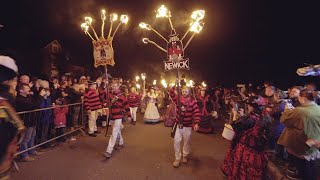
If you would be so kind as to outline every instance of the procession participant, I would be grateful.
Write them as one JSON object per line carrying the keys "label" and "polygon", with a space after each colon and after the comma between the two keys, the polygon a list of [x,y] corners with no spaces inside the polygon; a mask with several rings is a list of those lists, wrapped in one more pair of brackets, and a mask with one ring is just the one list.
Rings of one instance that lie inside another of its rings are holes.
{"label": "procession participant", "polygon": [[104,155],[107,158],[111,158],[112,154],[112,152],[116,143],[118,136],[119,138],[119,143],[116,149],[121,150],[123,147],[124,141],[121,132],[122,119],[123,119],[125,115],[123,114],[126,113],[127,114],[129,119],[131,119],[130,111],[129,106],[127,100],[119,88],[120,88],[118,81],[114,81],[111,85],[112,91],[109,95],[108,99],[110,99],[110,104],[111,102],[110,109],[112,130],[112,134],[109,140],[109,142],[108,146]]}
{"label": "procession participant", "polygon": [[[200,119],[200,113],[199,108],[196,101],[195,100],[191,95],[190,88],[186,86],[185,85],[182,89],[182,95],[180,98],[180,107],[177,106],[177,110],[176,123],[177,124],[174,136],[175,161],[173,163],[173,167],[178,168],[180,164],[181,159],[182,159],[182,163],[186,164],[188,161],[188,156],[190,152],[190,140],[192,128],[192,126],[195,131],[198,131],[199,127]],[[174,93],[174,90],[170,90],[170,96],[177,105],[178,95]],[[182,140],[183,137],[184,141],[184,144],[183,149],[181,154],[181,151],[180,144]],[[179,112],[178,108],[182,109],[181,110],[181,114],[179,114]]]}
{"label": "procession participant", "polygon": [[16,113],[12,107],[13,95],[9,92],[16,89],[17,81],[18,68],[13,59],[7,56],[0,56],[0,107],[1,105],[0,112],[0,179],[9,179],[9,173],[12,166],[15,155],[18,149],[18,143],[23,134],[24,127],[23,123],[16,114]]}
{"label": "procession participant", "polygon": [[102,108],[99,96],[97,92],[97,87],[96,82],[89,82],[89,88],[85,94],[84,97],[84,106],[87,111],[89,118],[88,122],[89,130],[88,132],[89,136],[94,137],[98,136],[96,134],[96,133],[100,133],[97,129],[96,121],[98,116],[98,110]]}
{"label": "procession participant", "polygon": [[144,115],[144,122],[147,123],[156,123],[160,121],[160,115],[156,105],[158,95],[155,92],[155,88],[153,87],[151,87],[149,92],[147,93],[146,98],[148,99],[147,102],[147,106]]}
{"label": "procession participant", "polygon": [[251,96],[246,103],[248,104],[248,115],[244,114],[244,110],[243,109],[236,112],[241,117],[234,121],[233,121],[231,125],[235,132],[235,136],[232,141],[232,142],[221,169],[224,174],[230,179],[263,179],[264,173],[266,170],[268,161],[266,157],[266,150],[271,132],[270,130],[271,118],[263,113],[261,104],[258,97]]}
{"label": "procession participant", "polygon": [[206,92],[206,88],[201,88],[201,90],[200,94],[197,98],[197,103],[199,107],[201,115],[200,117],[199,130],[198,132],[206,133],[210,133],[213,132],[213,114],[216,118],[217,114],[217,111],[216,113],[215,108],[210,96]]}
{"label": "procession participant", "polygon": [[128,96],[128,100],[127,98],[129,105],[130,111],[132,119],[132,125],[135,125],[136,124],[137,116],[136,117],[137,110],[139,106],[142,96],[138,93],[135,87],[131,87],[130,90],[130,92]]}

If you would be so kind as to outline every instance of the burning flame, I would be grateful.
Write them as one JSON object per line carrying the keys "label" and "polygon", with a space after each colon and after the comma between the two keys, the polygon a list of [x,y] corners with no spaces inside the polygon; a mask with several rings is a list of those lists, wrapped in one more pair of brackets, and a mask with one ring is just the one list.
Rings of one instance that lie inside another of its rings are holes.
{"label": "burning flame", "polygon": [[196,21],[196,22],[191,23],[190,31],[192,32],[199,33],[202,31],[204,24],[204,22],[200,22]]}
{"label": "burning flame", "polygon": [[166,88],[168,87],[168,86],[166,82],[167,81],[163,79],[162,81],[161,79],[161,83],[165,89]]}
{"label": "burning flame", "polygon": [[192,19],[199,22],[200,21],[204,18],[205,15],[205,11],[203,10],[196,10],[198,11],[194,11],[191,16]]}
{"label": "burning flame", "polygon": [[137,89],[140,89],[141,87],[141,85],[140,84],[136,84]]}
{"label": "burning flame", "polygon": [[194,86],[194,82],[192,80],[188,80],[190,81],[185,85],[188,87],[193,87]]}
{"label": "burning flame", "polygon": [[118,15],[115,13],[111,13],[110,16],[110,21],[113,22],[118,20]]}
{"label": "burning flame", "polygon": [[127,24],[129,20],[128,16],[126,15],[121,15],[120,17],[120,21],[125,24]]}
{"label": "burning flame", "polygon": [[151,30],[151,26],[150,25],[143,22],[142,22],[139,24],[140,28],[148,30]]}
{"label": "burning flame", "polygon": [[91,25],[92,21],[93,21],[91,17],[85,17],[85,22],[89,25]]}
{"label": "burning flame", "polygon": [[83,23],[81,24],[81,28],[86,34],[88,32],[89,26],[87,23]]}
{"label": "burning flame", "polygon": [[208,87],[207,86],[204,81],[200,84],[204,87]]}
{"label": "burning flame", "polygon": [[101,19],[104,21],[106,18],[106,12],[107,11],[103,10],[101,12]]}
{"label": "burning flame", "polygon": [[156,16],[157,18],[164,17],[171,17],[170,14],[170,13],[167,8],[163,5],[161,5],[161,7],[155,12],[157,12]]}

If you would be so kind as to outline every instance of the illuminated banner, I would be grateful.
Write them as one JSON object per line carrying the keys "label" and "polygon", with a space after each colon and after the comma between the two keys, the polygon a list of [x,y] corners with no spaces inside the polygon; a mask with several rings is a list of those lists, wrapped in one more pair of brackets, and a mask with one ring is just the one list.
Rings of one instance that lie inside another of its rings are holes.
{"label": "illuminated banner", "polygon": [[174,30],[172,30],[171,34],[169,37],[169,41],[167,45],[167,61],[164,61],[165,69],[165,71],[168,71],[174,69],[185,69],[189,70],[190,68],[189,64],[189,60],[188,58],[184,59],[184,50],[183,45],[178,36]]}
{"label": "illuminated banner", "polygon": [[165,69],[165,71],[168,71],[174,69],[185,69],[189,70],[190,68],[189,63],[189,59],[184,59],[177,62],[169,61],[164,61]]}
{"label": "illuminated banner", "polygon": [[101,65],[102,66],[110,65],[113,66],[115,65],[114,58],[114,51],[112,47],[112,38],[105,39],[103,38],[98,39],[100,40],[94,41],[93,42],[93,51],[94,61],[94,65],[96,68]]}

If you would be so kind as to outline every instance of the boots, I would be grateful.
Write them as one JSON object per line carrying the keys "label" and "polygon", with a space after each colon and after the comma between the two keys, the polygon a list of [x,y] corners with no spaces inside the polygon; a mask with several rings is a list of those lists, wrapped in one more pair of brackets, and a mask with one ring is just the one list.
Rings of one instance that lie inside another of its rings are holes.
{"label": "boots", "polygon": [[187,156],[183,156],[182,161],[182,163],[187,164],[188,163],[188,159]]}
{"label": "boots", "polygon": [[180,164],[180,160],[175,160],[173,163],[173,167],[178,168]]}

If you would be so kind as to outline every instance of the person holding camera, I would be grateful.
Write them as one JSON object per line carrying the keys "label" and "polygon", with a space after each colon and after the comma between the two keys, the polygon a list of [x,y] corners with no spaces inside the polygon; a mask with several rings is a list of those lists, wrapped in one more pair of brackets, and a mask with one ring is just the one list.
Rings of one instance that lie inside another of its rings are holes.
{"label": "person holding camera", "polygon": [[231,123],[232,127],[235,132],[235,135],[231,143],[231,146],[228,151],[223,164],[221,168],[222,172],[230,179],[263,179],[267,166],[266,149],[268,145],[270,137],[271,132],[270,130],[271,118],[263,112],[263,107],[259,101],[259,97],[252,96],[245,102],[248,106],[248,113],[244,115],[244,109],[240,108],[237,113],[239,114],[239,118]]}
{"label": "person holding camera", "polygon": [[302,89],[299,94],[298,100],[302,106],[294,108],[291,104],[287,103],[286,108],[281,117],[281,122],[286,126],[277,143],[286,147],[288,152],[293,158],[293,162],[299,173],[292,175],[288,174],[291,179],[293,175],[295,178],[299,178],[311,180],[316,179],[319,174],[319,169],[316,165],[319,160],[318,158],[313,158],[320,154],[318,149],[314,147],[310,147],[307,143],[308,139],[320,140],[320,107],[315,103],[315,99],[313,91],[306,89]]}

